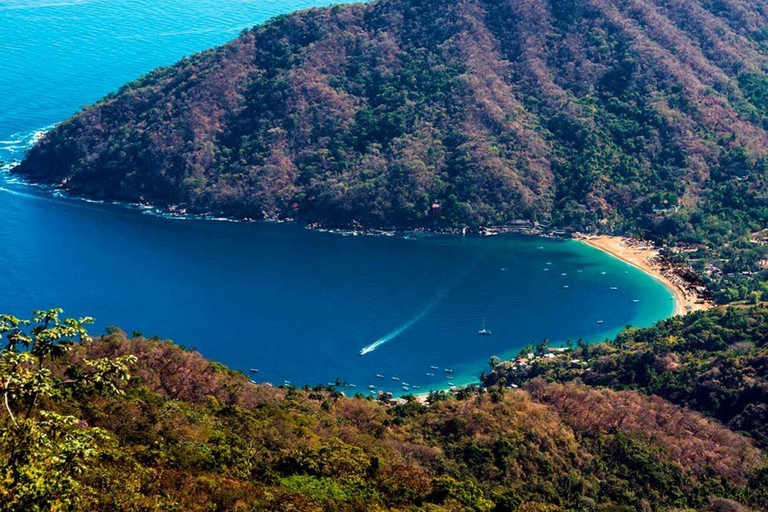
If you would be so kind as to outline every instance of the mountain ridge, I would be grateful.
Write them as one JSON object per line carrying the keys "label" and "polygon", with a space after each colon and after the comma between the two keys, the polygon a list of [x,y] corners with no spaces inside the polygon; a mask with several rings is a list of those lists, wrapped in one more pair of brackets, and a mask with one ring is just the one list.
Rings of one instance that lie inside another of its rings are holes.
{"label": "mountain ridge", "polygon": [[232,42],[148,74],[52,129],[14,171],[85,196],[150,203],[162,207],[241,218],[290,218],[332,226],[478,227],[525,219],[584,229],[664,231],[669,215],[681,209],[695,212],[724,210],[722,196],[736,187],[745,202],[762,202],[768,143],[766,105],[762,103],[768,57],[763,29],[768,20],[766,2],[631,2],[574,0],[569,2],[380,0],[370,3],[313,9],[278,18],[244,33]]}

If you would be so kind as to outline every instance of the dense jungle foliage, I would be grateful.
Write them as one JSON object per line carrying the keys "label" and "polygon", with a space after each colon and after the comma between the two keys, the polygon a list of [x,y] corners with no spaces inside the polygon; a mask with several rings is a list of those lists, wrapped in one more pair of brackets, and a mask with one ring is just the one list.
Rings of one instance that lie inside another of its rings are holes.
{"label": "dense jungle foliage", "polygon": [[0,380],[3,384],[0,411],[0,510],[198,511],[245,510],[583,511],[690,510],[725,511],[763,510],[768,502],[768,469],[764,455],[751,440],[690,409],[633,391],[598,390],[584,385],[535,382],[526,390],[466,388],[457,393],[431,393],[428,406],[412,401],[390,408],[364,397],[345,397],[341,389],[320,387],[300,390],[253,384],[245,376],[168,342],[129,336],[116,328],[101,338],[87,338],[83,325],[89,320],[60,320],[60,310],[37,311],[31,323],[5,314],[0,320],[6,346],[0,353]]}

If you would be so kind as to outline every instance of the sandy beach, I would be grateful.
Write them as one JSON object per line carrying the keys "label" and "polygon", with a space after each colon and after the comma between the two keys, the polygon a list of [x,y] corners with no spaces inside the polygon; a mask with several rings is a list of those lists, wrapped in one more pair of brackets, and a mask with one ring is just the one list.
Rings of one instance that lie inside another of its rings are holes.
{"label": "sandy beach", "polygon": [[[673,315],[684,315],[692,311],[710,309],[715,306],[709,302],[702,302],[692,290],[678,277],[668,269],[664,269],[658,259],[659,251],[648,242],[627,237],[603,235],[578,235],[575,239],[611,255],[639,269],[657,279],[673,292],[675,306]],[[426,405],[428,393],[413,394],[419,402]]]}
{"label": "sandy beach", "polygon": [[653,247],[650,243],[621,236],[595,235],[584,235],[576,238],[578,240],[615,257],[642,270],[660,281],[673,292],[675,299],[675,314],[683,315],[692,311],[708,309],[715,307],[710,303],[701,301],[693,291],[689,289],[681,279],[671,275],[662,268],[658,260],[659,251]]}

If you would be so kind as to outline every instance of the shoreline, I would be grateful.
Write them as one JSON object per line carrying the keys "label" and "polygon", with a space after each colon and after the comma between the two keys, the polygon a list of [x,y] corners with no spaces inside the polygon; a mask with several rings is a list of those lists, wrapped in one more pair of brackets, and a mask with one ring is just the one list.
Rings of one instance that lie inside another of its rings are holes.
{"label": "shoreline", "polygon": [[674,270],[664,269],[659,261],[659,250],[651,246],[649,242],[624,236],[577,233],[571,236],[562,231],[527,222],[512,226],[489,227],[472,230],[456,228],[396,227],[371,227],[355,226],[338,227],[288,218],[237,218],[206,213],[194,213],[178,207],[159,207],[154,205],[111,200],[96,200],[72,193],[60,186],[42,183],[12,172],[14,162],[2,164],[0,171],[7,176],[16,178],[16,182],[50,191],[54,197],[90,203],[109,204],[131,210],[137,210],[170,220],[192,220],[246,223],[289,223],[314,231],[349,236],[371,235],[378,236],[391,236],[401,233],[422,233],[452,235],[476,234],[483,237],[507,234],[513,234],[579,241],[635,267],[659,281],[672,292],[675,304],[673,315],[683,315],[693,311],[710,309],[716,306],[710,302],[701,300],[690,286],[675,275]]}
{"label": "shoreline", "polygon": [[590,235],[580,234],[573,239],[592,247],[635,267],[659,281],[673,293],[675,305],[673,315],[683,315],[694,311],[711,309],[715,307],[711,302],[701,300],[692,288],[675,275],[673,271],[666,270],[659,262],[659,250],[651,246],[649,242],[622,236],[606,235]]}
{"label": "shoreline", "polygon": [[169,220],[243,223],[290,224],[312,231],[348,236],[393,236],[399,234],[462,235],[475,235],[486,237],[511,234],[533,236],[563,240],[572,239],[561,229],[546,227],[530,221],[517,221],[510,225],[476,228],[449,226],[415,226],[377,225],[365,226],[355,221],[346,224],[327,223],[278,215],[257,217],[238,217],[225,213],[212,213],[208,211],[200,211],[180,205],[159,206],[149,201],[142,202],[107,198],[95,198],[75,192],[63,185],[36,179],[13,171],[19,162],[15,160],[10,162],[0,162],[0,175],[4,175],[6,183],[27,186],[50,193],[53,198],[71,201],[114,206],[147,214]]}
{"label": "shoreline", "polygon": [[[650,242],[622,236],[603,235],[576,233],[571,235],[555,228],[545,227],[529,222],[522,222],[514,226],[485,227],[473,230],[454,228],[440,230],[420,228],[368,228],[361,226],[336,228],[288,219],[237,219],[169,210],[148,205],[115,201],[95,200],[71,194],[58,187],[48,184],[42,184],[10,172],[6,163],[1,170],[5,176],[17,178],[11,182],[44,190],[56,198],[91,203],[107,204],[130,210],[141,210],[169,220],[221,221],[243,223],[281,223],[292,224],[308,230],[345,236],[392,236],[397,234],[422,233],[453,235],[470,234],[481,237],[490,237],[498,235],[512,235],[535,236],[560,240],[576,240],[635,267],[662,283],[673,294],[674,310],[670,316],[683,315],[696,310],[706,310],[715,306],[710,303],[702,302],[691,289],[690,285],[686,286],[679,277],[675,279],[674,270],[664,269],[659,259],[659,250],[653,247]],[[397,398],[410,394],[419,402],[425,403],[430,391],[450,391],[453,387],[446,384],[424,392],[399,394]],[[476,378],[470,382],[456,386],[460,388],[476,382]]]}
{"label": "shoreline", "polygon": [[[660,282],[673,293],[674,309],[671,316],[684,315],[694,311],[714,309],[716,307],[712,302],[700,300],[690,285],[685,285],[679,277],[674,274],[674,270],[665,269],[659,261],[660,253],[659,249],[653,247],[650,242],[623,236],[613,235],[592,235],[579,233],[570,238],[563,238],[577,241],[599,250],[640,270]],[[411,395],[420,403],[426,406],[429,392]],[[450,391],[451,386],[430,391]]]}

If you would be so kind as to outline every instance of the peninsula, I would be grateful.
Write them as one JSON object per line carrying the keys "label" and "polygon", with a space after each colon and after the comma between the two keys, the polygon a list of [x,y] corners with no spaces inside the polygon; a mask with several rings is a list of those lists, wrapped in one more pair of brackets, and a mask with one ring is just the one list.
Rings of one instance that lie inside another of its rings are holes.
{"label": "peninsula", "polygon": [[763,31],[768,21],[763,2],[727,2],[719,9],[702,0],[684,2],[599,0],[570,2],[379,0],[368,3],[313,9],[274,19],[225,45],[152,72],[53,128],[13,171],[90,198],[146,203],[173,211],[253,219],[290,219],[334,227],[457,229],[501,226],[521,220],[585,232],[636,234],[665,243],[697,244],[715,267],[707,278],[719,301],[734,300],[759,289],[743,272],[753,272],[762,249],[741,242],[761,229],[768,181],[765,177],[768,159],[768,60]]}

